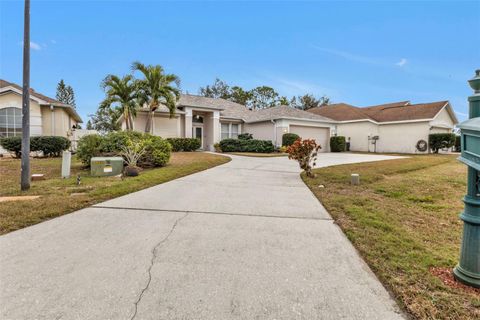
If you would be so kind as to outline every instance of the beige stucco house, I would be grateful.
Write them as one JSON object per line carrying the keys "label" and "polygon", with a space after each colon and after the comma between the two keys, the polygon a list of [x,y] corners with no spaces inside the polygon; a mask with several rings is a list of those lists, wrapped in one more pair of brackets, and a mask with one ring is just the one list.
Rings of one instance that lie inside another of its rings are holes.
{"label": "beige stucco house", "polygon": [[[258,110],[250,110],[244,106],[227,100],[184,94],[179,99],[175,116],[170,119],[168,110],[164,107],[159,109],[154,113],[153,134],[165,137],[193,137],[201,139],[203,150],[214,150],[214,144],[225,138],[235,138],[241,133],[251,133],[255,139],[270,140],[277,146],[281,146],[283,133],[295,133],[304,139],[315,139],[322,147],[321,152],[328,152],[330,136],[335,135],[345,136],[350,142],[350,151],[393,153],[418,153],[417,144],[420,140],[428,141],[428,134],[433,133],[450,133],[458,122],[449,101],[415,104],[405,101],[366,107],[357,107],[343,103],[328,105],[304,111],[285,106],[280,106]],[[134,120],[134,130],[144,131],[148,111],[141,109]],[[125,130],[125,123],[121,117],[122,126]]]}
{"label": "beige stucco house", "polygon": [[[214,150],[214,144],[225,138],[235,138],[241,133],[251,133],[255,139],[270,140],[277,146],[281,146],[282,134],[289,132],[296,133],[305,138],[312,138],[322,145],[322,151],[329,151],[329,143],[330,133],[333,129],[335,121],[322,116],[285,106],[280,106],[254,111],[249,110],[244,106],[227,100],[210,98],[199,96],[183,94],[178,101],[175,117],[170,118],[168,110],[163,106],[155,111],[153,120],[152,133],[164,138],[175,137],[191,137],[200,138],[203,150]],[[134,120],[133,129],[137,131],[144,131],[148,111],[141,109]],[[120,118],[124,130],[126,126],[124,119]]]}
{"label": "beige stucco house", "polygon": [[[30,130],[31,136],[56,136],[71,137],[73,128],[83,121],[72,106],[64,104],[54,99],[41,94],[31,89],[30,94]],[[22,132],[22,88],[16,84],[0,79],[0,137],[20,136]],[[0,154],[6,151],[0,149]]]}
{"label": "beige stucco house", "polygon": [[417,143],[421,140],[428,142],[428,134],[433,133],[451,133],[458,121],[449,102],[445,101],[417,104],[412,104],[408,101],[391,103],[367,107],[356,107],[345,103],[341,103],[310,109],[310,113],[330,118],[336,121],[332,134],[346,137],[350,142],[350,151],[357,151],[391,153],[422,153],[417,148]]}

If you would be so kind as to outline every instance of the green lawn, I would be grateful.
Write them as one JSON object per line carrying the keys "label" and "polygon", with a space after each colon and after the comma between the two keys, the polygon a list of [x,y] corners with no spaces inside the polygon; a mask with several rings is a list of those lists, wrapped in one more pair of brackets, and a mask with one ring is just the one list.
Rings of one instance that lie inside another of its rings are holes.
{"label": "green lawn", "polygon": [[[314,170],[317,175],[314,179],[303,177],[305,182],[326,208],[383,283],[389,288],[409,313],[419,319],[480,319],[480,291],[469,290],[448,286],[430,272],[430,267],[453,268],[458,261],[462,224],[457,216],[463,208],[462,198],[466,190],[466,166],[459,163],[454,156],[439,155],[435,156],[417,156],[405,159],[330,167]],[[351,173],[360,173],[361,185],[351,187],[349,178]]]}
{"label": "green lawn", "polygon": [[[98,178],[89,176],[89,170],[83,169],[81,163],[74,158],[72,165],[72,177],[68,179],[61,179],[61,158],[31,159],[32,173],[44,173],[47,180],[33,182],[30,191],[23,193],[19,191],[20,159],[0,159],[0,175],[2,182],[2,186],[0,190],[0,196],[37,195],[42,196],[35,200],[11,202],[0,202],[0,235],[31,225],[86,207],[99,202],[149,187],[219,165],[231,160],[227,157],[207,153],[193,152],[187,153],[180,152],[172,154],[170,162],[166,167],[146,170],[142,171],[138,177],[130,177],[123,180],[115,177]],[[79,173],[81,177],[81,184],[77,186],[76,177]]]}

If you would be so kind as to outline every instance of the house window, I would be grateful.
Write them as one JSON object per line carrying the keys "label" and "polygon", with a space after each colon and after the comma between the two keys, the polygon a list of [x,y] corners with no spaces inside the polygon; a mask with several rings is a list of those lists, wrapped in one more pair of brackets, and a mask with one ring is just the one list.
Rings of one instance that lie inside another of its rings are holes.
{"label": "house window", "polygon": [[238,137],[239,125],[237,124],[232,124],[231,127],[231,138],[237,139]]}
{"label": "house window", "polygon": [[222,123],[221,126],[221,140],[229,138],[229,123]]}
{"label": "house window", "polygon": [[9,108],[0,109],[0,136],[4,137],[19,136],[22,134],[22,112],[20,108],[9,107]]}

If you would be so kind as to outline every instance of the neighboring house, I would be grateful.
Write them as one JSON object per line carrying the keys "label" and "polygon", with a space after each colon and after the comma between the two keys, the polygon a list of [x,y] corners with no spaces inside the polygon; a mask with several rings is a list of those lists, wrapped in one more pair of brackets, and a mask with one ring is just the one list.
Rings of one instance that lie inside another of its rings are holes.
{"label": "neighboring house", "polygon": [[[170,119],[168,109],[163,106],[155,111],[152,129],[152,133],[164,138],[175,137],[193,137],[201,139],[202,149],[214,151],[214,144],[225,138],[236,138],[241,133],[251,133],[255,139],[271,140],[277,146],[281,145],[283,134],[288,132],[297,133],[303,138],[312,138],[322,145],[322,151],[329,151],[329,140],[334,121],[325,117],[317,115],[285,106],[280,106],[254,111],[249,110],[244,106],[227,100],[210,98],[199,96],[183,94],[178,101],[175,116]],[[148,113],[148,109],[141,109],[134,120],[133,129],[137,131],[143,131],[145,126]],[[122,128],[125,129],[125,120],[121,117]]]}
{"label": "neighboring house", "polygon": [[[72,128],[76,127],[78,123],[82,123],[82,120],[74,108],[49,97],[43,95],[31,89],[30,92],[30,132],[31,136],[61,136],[70,138],[72,134]],[[0,137],[22,136],[22,88],[16,84],[5,81],[0,79]],[[0,154],[6,152],[0,148]]]}
{"label": "neighboring house", "polygon": [[451,133],[458,121],[449,102],[445,101],[417,104],[412,104],[408,101],[399,102],[367,107],[357,107],[343,103],[334,104],[310,109],[310,113],[330,118],[336,121],[335,128],[333,134],[346,137],[347,142],[350,138],[350,151],[408,153],[415,153],[419,152],[416,147],[417,143],[421,140],[428,142],[428,134],[433,133]]}

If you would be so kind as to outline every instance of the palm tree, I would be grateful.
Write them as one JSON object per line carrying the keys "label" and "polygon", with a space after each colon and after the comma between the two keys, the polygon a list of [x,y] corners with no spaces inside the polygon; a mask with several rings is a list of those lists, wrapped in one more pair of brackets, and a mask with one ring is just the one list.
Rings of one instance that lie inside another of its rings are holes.
{"label": "palm tree", "polygon": [[145,132],[150,133],[152,129],[153,116],[155,111],[161,104],[165,105],[168,109],[171,117],[175,116],[176,102],[179,98],[180,92],[178,88],[180,83],[179,77],[173,74],[165,74],[163,68],[159,65],[145,65],[139,62],[134,62],[132,65],[132,70],[141,72],[144,78],[142,79],[136,80],[139,96],[139,102],[141,106],[146,105],[149,110],[148,116],[145,128]]}
{"label": "palm tree", "polygon": [[100,107],[105,109],[118,110],[124,117],[127,130],[133,130],[133,118],[135,117],[138,104],[138,94],[134,79],[132,75],[127,75],[122,78],[114,75],[108,75],[102,82],[101,86],[106,94],[106,98],[101,102]]}

